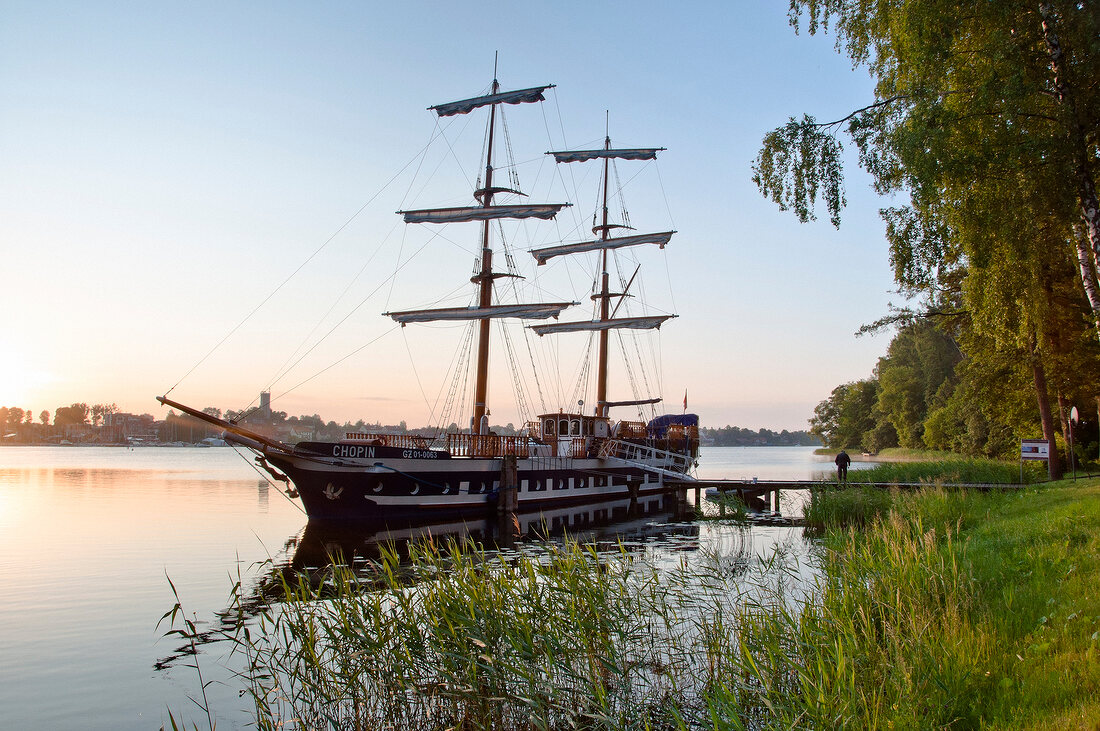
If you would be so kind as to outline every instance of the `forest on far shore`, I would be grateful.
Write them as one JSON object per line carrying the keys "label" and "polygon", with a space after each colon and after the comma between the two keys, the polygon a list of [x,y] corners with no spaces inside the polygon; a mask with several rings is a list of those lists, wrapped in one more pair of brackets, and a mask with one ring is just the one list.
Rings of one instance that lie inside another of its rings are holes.
{"label": "forest on far shore", "polygon": [[721,428],[710,428],[700,427],[700,437],[703,444],[711,446],[823,446],[822,440],[809,432],[801,430],[792,432],[785,430],[778,432],[763,428],[755,430],[733,426],[726,426]]}

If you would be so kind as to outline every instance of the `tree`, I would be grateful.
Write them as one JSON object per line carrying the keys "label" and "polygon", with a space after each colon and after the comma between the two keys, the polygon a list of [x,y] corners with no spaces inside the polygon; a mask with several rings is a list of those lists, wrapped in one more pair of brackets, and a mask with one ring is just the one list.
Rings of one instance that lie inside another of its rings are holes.
{"label": "tree", "polygon": [[16,407],[10,407],[7,411],[6,423],[12,427],[17,426],[22,423],[25,413],[23,409]]}
{"label": "tree", "polygon": [[49,423],[50,413],[48,410],[44,410],[39,413],[39,418],[43,426],[47,426]]}
{"label": "tree", "polygon": [[[841,119],[820,124],[808,114],[768,134],[754,165],[754,179],[764,194],[805,221],[813,219],[815,206],[820,198],[836,226],[845,203],[839,134],[844,127],[859,149],[860,163],[872,174],[878,192],[909,191],[913,205],[884,211],[884,217],[923,223],[924,237],[897,239],[905,244],[891,251],[896,274],[924,258],[924,269],[949,257],[936,247],[944,241],[935,235],[943,225],[973,229],[980,222],[967,214],[968,201],[959,195],[977,181],[1012,180],[1020,174],[1043,174],[1042,208],[1060,219],[1062,243],[1072,250],[1100,337],[1100,289],[1096,278],[1100,256],[1100,207],[1096,192],[1100,136],[1100,16],[1090,2],[970,2],[962,6],[937,0],[862,2],[856,0],[791,0],[789,17],[796,30],[804,17],[810,34],[833,28],[839,49],[859,65],[865,65],[876,80],[875,101]],[[1005,218],[995,215],[983,222],[995,227],[976,229],[993,241]],[[996,211],[1010,212],[1009,201],[997,195]],[[1000,194],[1011,192],[1012,186],[999,186]]]}
{"label": "tree", "polygon": [[88,420],[90,409],[86,403],[81,402],[79,403],[74,403],[66,407],[59,407],[55,409],[54,418],[55,426],[60,426],[86,424]]}
{"label": "tree", "polygon": [[954,368],[963,356],[953,339],[926,321],[918,320],[900,329],[889,345],[886,356],[880,359],[877,369],[879,379],[878,410],[894,429],[900,446],[911,448],[923,448],[924,425],[930,411],[944,404],[954,388]]}
{"label": "tree", "polygon": [[874,413],[878,390],[878,381],[874,379],[866,379],[860,381],[841,385],[834,389],[829,398],[818,404],[810,421],[810,433],[821,438],[825,445],[831,448],[863,447],[865,435],[874,431],[876,424]]}
{"label": "tree", "polygon": [[[1050,399],[1083,384],[1097,386],[1078,372],[1075,385],[1050,375],[1072,373],[1063,360],[1081,363],[1081,352],[1059,328],[1090,311],[1095,341],[1100,337],[1100,289],[1095,278],[1100,257],[1100,213],[1096,193],[1100,132],[1100,14],[1083,2],[972,2],[961,6],[936,0],[866,3],[855,0],[790,0],[790,19],[795,26],[805,16],[810,33],[833,26],[839,49],[870,70],[877,83],[874,102],[837,121],[821,124],[805,115],[768,135],[753,170],[761,191],[805,221],[813,218],[813,207],[821,197],[835,226],[844,203],[838,134],[845,127],[880,193],[909,192],[910,205],[883,210],[896,280],[904,291],[934,304],[944,288],[957,291],[987,354],[1000,358],[1011,353],[1028,368],[1044,435],[1054,448],[1055,425]],[[1073,303],[1064,288],[1064,261],[1074,267],[1083,302]],[[932,440],[944,440],[954,419],[947,411],[937,415]],[[1053,477],[1057,471],[1057,452],[1050,464]]]}

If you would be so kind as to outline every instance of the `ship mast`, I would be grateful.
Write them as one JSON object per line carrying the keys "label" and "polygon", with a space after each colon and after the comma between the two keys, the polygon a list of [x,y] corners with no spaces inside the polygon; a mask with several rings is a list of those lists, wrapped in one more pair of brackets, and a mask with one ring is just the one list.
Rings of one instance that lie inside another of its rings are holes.
{"label": "ship mast", "polygon": [[514,275],[492,271],[493,255],[490,232],[492,221],[499,219],[530,219],[551,220],[566,204],[536,204],[528,203],[493,205],[493,197],[499,193],[524,196],[520,191],[493,185],[493,154],[497,108],[501,104],[520,104],[544,101],[543,94],[551,85],[501,92],[498,80],[494,78],[489,94],[430,107],[440,117],[466,114],[482,107],[490,107],[484,180],[482,187],[473,192],[478,206],[409,210],[398,211],[407,223],[441,224],[478,221],[483,223],[479,273],[470,279],[477,287],[477,305],[468,307],[454,307],[398,311],[383,313],[401,324],[440,321],[478,321],[479,329],[474,400],[470,426],[474,433],[479,433],[487,413],[488,372],[491,319],[500,318],[540,319],[557,318],[561,311],[579,303],[567,302],[511,304],[493,304],[493,283],[496,278]]}
{"label": "ship mast", "polygon": [[[605,329],[599,331],[597,382],[597,402],[595,416],[608,417],[607,394],[608,368],[608,352],[609,330]],[[607,322],[610,318],[609,291],[608,250],[604,248],[601,253],[602,264],[600,302],[600,322]],[[608,194],[610,157],[603,157],[603,181],[601,241],[607,242],[608,237]],[[608,133],[605,137],[605,150],[611,150],[611,141]]]}
{"label": "ship mast", "polygon": [[[489,318],[480,319],[479,328],[474,402],[471,422],[471,433],[482,433],[482,420],[486,413],[489,349],[491,331]],[[481,260],[481,270],[475,280],[479,285],[479,306],[484,309],[492,305],[492,250],[490,244],[490,220],[486,219],[483,223]],[[482,208],[487,208],[491,206],[493,195],[493,174],[492,159],[497,103],[492,103],[490,111],[486,159],[484,193],[481,197]],[[491,95],[496,95],[499,91],[498,79],[494,78],[492,85]]]}
{"label": "ship mast", "polygon": [[609,407],[657,403],[659,398],[612,402],[608,400],[608,343],[610,329],[658,329],[666,321],[676,315],[664,315],[616,318],[610,307],[611,298],[628,297],[629,282],[622,292],[610,292],[608,254],[613,249],[651,244],[664,248],[675,232],[671,231],[615,237],[609,236],[610,230],[619,228],[630,229],[626,222],[619,224],[609,223],[609,168],[612,160],[619,159],[640,161],[653,160],[663,148],[612,148],[609,134],[605,133],[605,141],[602,149],[559,151],[549,152],[557,163],[583,162],[598,159],[603,161],[603,185],[601,223],[592,229],[593,234],[599,234],[597,239],[534,249],[530,252],[541,266],[554,257],[579,254],[590,251],[600,251],[600,291],[591,298],[600,302],[598,319],[579,322],[569,322],[530,326],[539,335],[586,331],[599,333],[597,364],[597,403],[594,412],[597,417],[609,417]]}

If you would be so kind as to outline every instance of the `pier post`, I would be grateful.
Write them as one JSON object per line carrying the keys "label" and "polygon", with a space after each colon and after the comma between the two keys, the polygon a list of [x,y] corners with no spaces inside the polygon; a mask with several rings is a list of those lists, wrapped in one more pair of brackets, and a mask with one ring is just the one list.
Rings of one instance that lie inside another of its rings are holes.
{"label": "pier post", "polygon": [[498,513],[503,514],[516,512],[518,505],[518,476],[517,459],[515,455],[506,455],[502,458],[498,508]]}

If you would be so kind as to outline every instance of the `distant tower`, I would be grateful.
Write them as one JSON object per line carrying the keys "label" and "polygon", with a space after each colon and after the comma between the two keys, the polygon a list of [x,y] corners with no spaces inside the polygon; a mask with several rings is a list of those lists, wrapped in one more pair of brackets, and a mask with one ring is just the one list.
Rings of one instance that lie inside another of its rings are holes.
{"label": "distant tower", "polygon": [[264,419],[271,419],[270,392],[265,391],[260,393],[260,411]]}

